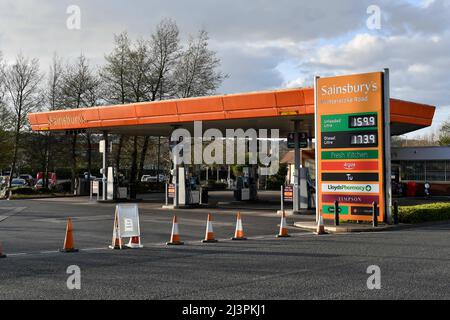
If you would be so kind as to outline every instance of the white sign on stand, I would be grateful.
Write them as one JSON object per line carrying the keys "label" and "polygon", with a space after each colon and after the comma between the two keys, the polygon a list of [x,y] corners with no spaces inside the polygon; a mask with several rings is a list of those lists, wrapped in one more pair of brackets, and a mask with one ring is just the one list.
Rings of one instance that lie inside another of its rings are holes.
{"label": "white sign on stand", "polygon": [[114,198],[114,172],[113,167],[108,167],[107,170],[107,200],[113,200]]}
{"label": "white sign on stand", "polygon": [[93,181],[92,184],[92,193],[98,195],[99,193],[99,182],[97,181]]}
{"label": "white sign on stand", "polygon": [[105,153],[105,140],[100,140],[99,143],[99,152],[101,153]]}
{"label": "white sign on stand", "polygon": [[142,248],[140,237],[140,232],[139,213],[137,204],[118,204],[116,206],[114,222],[112,244],[109,248],[116,249],[122,249],[123,245],[123,238],[130,238],[130,242],[124,246],[132,248]]}
{"label": "white sign on stand", "polygon": [[97,198],[97,202],[99,199],[99,182],[97,181],[91,181],[90,198],[91,202],[93,198],[93,194],[96,194]]}

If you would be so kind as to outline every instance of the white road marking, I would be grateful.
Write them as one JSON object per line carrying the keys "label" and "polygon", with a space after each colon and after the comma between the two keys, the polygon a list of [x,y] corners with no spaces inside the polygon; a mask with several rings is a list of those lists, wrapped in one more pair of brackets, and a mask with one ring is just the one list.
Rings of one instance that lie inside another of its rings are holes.
{"label": "white road marking", "polygon": [[[9,257],[25,256],[36,255],[44,255],[48,254],[61,253],[57,250],[48,250],[46,251],[31,252],[13,253],[5,253]],[[277,240],[276,235],[272,234],[273,235],[265,235],[248,237],[248,240]],[[100,251],[107,250],[113,250],[108,247],[108,243],[103,247],[99,247],[79,249],[80,252]],[[168,248],[165,242],[155,242],[151,243],[143,243],[144,247],[166,247]],[[198,240],[194,240],[184,241],[185,244],[203,246],[207,246],[201,242],[201,239]],[[292,239],[297,237],[315,235],[311,233],[291,233]],[[218,238],[219,244],[220,242],[227,243],[240,243],[229,238]],[[214,245],[210,246],[213,247]]]}
{"label": "white road marking", "polygon": [[8,253],[7,257],[17,256],[21,256],[29,254],[27,253]]}
{"label": "white road marking", "polygon": [[2,222],[10,217],[15,215],[25,210],[28,207],[0,207],[0,210],[8,210],[1,215],[0,216],[0,222]]}
{"label": "white road marking", "polygon": [[[385,233],[389,233],[389,231],[381,231],[379,232],[344,233],[328,234],[319,236],[311,232],[297,233],[290,233],[291,237],[289,238],[277,239],[276,234],[247,237],[249,241],[250,240],[268,240],[281,241],[303,237],[311,236],[315,238],[315,237],[326,238],[337,236],[341,236],[345,235],[349,236],[364,235],[372,235]],[[47,251],[30,252],[14,253],[10,253],[4,252],[9,257],[16,257],[36,255],[43,255],[59,253],[61,252],[57,250],[49,250]],[[144,247],[163,248],[176,248],[176,246],[172,247],[168,247],[164,242],[154,242],[152,243],[143,243]],[[214,244],[208,244],[206,245],[201,242],[201,239],[195,240],[184,241],[185,245],[193,245],[201,247],[208,247],[206,246],[214,247]],[[108,247],[108,243],[103,247],[99,247],[79,249],[81,253],[82,252],[101,251],[113,250]],[[246,241],[242,242],[234,241],[229,238],[218,238],[219,243],[245,243]]]}
{"label": "white road marking", "polygon": [[[91,221],[108,220],[113,220],[115,216],[111,215],[98,215],[96,216],[76,217],[71,217],[71,218],[73,222],[80,221]],[[38,222],[51,223],[61,224],[62,223],[67,223],[67,218],[63,217],[65,218],[49,218],[33,219],[32,221]]]}

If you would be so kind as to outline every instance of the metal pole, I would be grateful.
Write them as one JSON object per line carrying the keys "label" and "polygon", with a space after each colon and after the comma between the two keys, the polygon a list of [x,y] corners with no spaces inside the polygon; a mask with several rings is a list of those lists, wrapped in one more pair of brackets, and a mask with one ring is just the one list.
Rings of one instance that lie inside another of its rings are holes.
{"label": "metal pole", "polygon": [[383,85],[384,89],[383,96],[384,100],[383,104],[384,106],[383,110],[384,130],[384,169],[385,177],[384,175],[385,193],[384,218],[385,222],[390,223],[391,221],[392,192],[391,181],[391,141],[390,118],[390,73],[388,68],[385,68],[383,75]]}
{"label": "metal pole", "polygon": [[103,131],[104,148],[103,157],[103,165],[102,163],[103,168],[103,172],[102,187],[103,187],[102,192],[102,200],[105,201],[106,201],[107,191],[107,162],[108,142],[108,133],[107,131]]}
{"label": "metal pole", "polygon": [[319,143],[320,139],[318,137],[318,133],[319,129],[317,125],[319,120],[317,116],[318,113],[317,108],[317,96],[318,98],[317,89],[317,83],[320,76],[315,76],[314,79],[314,125],[315,147],[314,146],[315,153],[315,180],[316,194],[315,198],[316,216],[316,222],[318,222],[321,214],[321,208],[319,208],[319,193],[320,195],[319,188],[319,156],[318,151]]}
{"label": "metal pole", "polygon": [[335,226],[339,226],[340,221],[339,220],[339,202],[336,200],[334,203],[334,208],[335,220],[334,218],[335,222]]}
{"label": "metal pole", "polygon": [[294,120],[294,145],[295,143],[294,152],[294,180],[293,211],[295,213],[300,211],[300,176],[301,158],[299,145],[299,141],[300,121],[298,120]]}
{"label": "metal pole", "polygon": [[177,208],[179,204],[179,192],[178,173],[177,156],[175,152],[174,153],[174,180],[175,188],[174,203],[174,207]]}
{"label": "metal pole", "polygon": [[280,208],[282,213],[284,213],[284,187],[285,186],[281,185],[281,194],[280,201],[281,205]]}
{"label": "metal pole", "polygon": [[378,207],[377,202],[373,202],[373,208],[372,215],[373,227],[377,227],[378,225],[378,218],[377,218],[378,216],[377,211]]}
{"label": "metal pole", "polygon": [[394,204],[393,218],[393,222],[396,226],[399,223],[398,218],[398,212],[399,208],[398,205],[398,201],[395,201]]}

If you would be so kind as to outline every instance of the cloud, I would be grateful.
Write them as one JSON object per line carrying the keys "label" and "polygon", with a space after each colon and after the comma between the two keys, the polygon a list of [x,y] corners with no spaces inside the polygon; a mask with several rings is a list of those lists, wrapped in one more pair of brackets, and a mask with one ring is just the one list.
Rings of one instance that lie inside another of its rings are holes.
{"label": "cloud", "polygon": [[[450,78],[448,74],[450,67],[450,56],[448,50],[450,46],[450,32],[445,32],[437,42],[425,35],[407,36],[383,36],[368,34],[358,34],[345,43],[337,45],[325,45],[316,48],[317,54],[306,59],[298,58],[298,68],[304,70],[309,74],[315,74],[325,76],[340,74],[364,72],[376,70],[381,70],[386,67],[391,68],[392,95],[398,98],[439,105],[450,105],[450,95],[448,91],[450,84]],[[300,83],[305,79],[301,74],[298,78]],[[294,79],[290,81],[294,83],[298,80]]]}
{"label": "cloud", "polygon": [[[218,92],[226,93],[312,85],[314,75],[328,76],[337,74],[362,72],[378,70],[388,66],[391,70],[391,92],[395,97],[443,106],[450,106],[450,78],[447,73],[450,68],[450,0],[431,1],[427,0],[380,0],[374,3],[380,7],[382,18],[381,30],[367,30],[367,6],[374,4],[373,0],[311,1],[287,0],[219,0],[215,1],[199,0],[136,0],[132,2],[115,0],[58,0],[1,0],[0,5],[0,50],[7,59],[11,60],[20,51],[27,55],[39,58],[45,72],[55,50],[63,58],[72,58],[83,52],[95,66],[104,63],[104,54],[112,50],[113,34],[126,30],[134,38],[147,37],[161,18],[168,17],[175,19],[180,27],[183,40],[203,27],[210,33],[211,46],[222,60],[222,70],[230,75]],[[73,4],[80,6],[82,15],[81,30],[75,31],[66,29],[67,7]]]}

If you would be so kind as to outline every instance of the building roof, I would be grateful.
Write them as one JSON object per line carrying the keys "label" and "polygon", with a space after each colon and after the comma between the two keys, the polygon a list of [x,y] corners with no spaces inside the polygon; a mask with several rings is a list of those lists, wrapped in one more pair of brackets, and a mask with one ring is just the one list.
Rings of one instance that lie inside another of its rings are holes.
{"label": "building roof", "polygon": [[[244,127],[247,123],[254,128],[279,128],[284,132],[289,132],[292,128],[290,120],[297,119],[304,121],[303,126],[313,136],[314,120],[314,88],[299,88],[293,89],[246,93],[149,102],[136,103],[121,105],[105,106],[34,113],[28,115],[29,122],[33,131],[60,131],[80,129],[86,129],[99,132],[106,130],[111,132],[129,134],[167,134],[177,125],[185,125],[194,121],[214,122],[216,128]],[[401,134],[423,128],[431,125],[435,110],[433,106],[404,101],[396,99],[391,99],[391,121],[393,134]],[[258,120],[249,123],[250,119]]]}
{"label": "building roof", "polygon": [[391,160],[396,161],[416,161],[427,160],[431,161],[436,160],[446,160],[450,161],[450,147],[432,146],[427,147],[411,147],[391,148]]}

